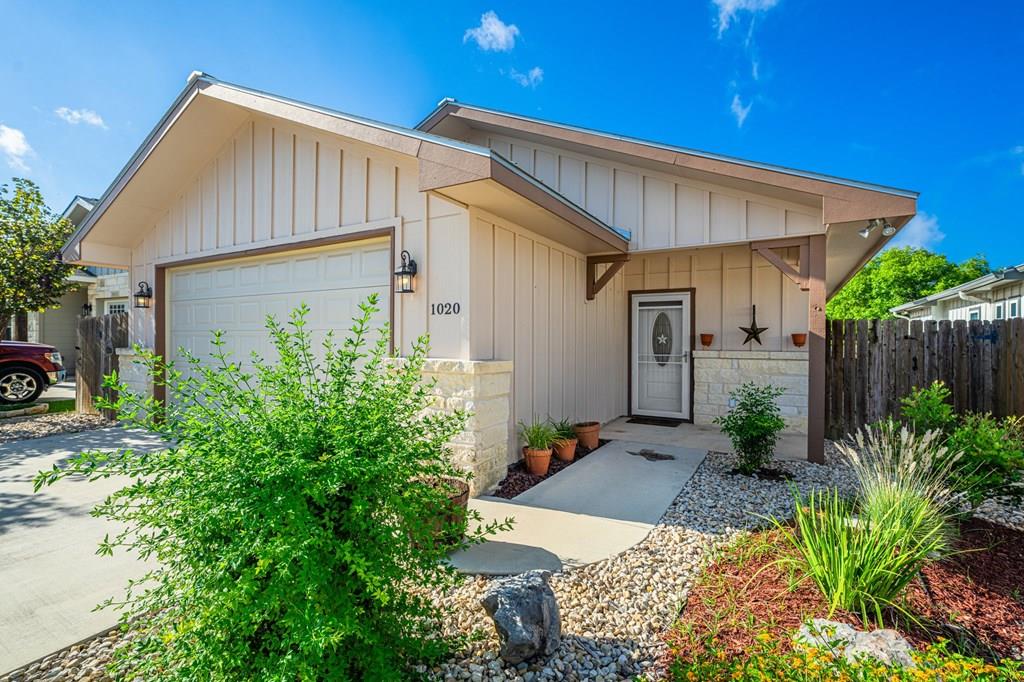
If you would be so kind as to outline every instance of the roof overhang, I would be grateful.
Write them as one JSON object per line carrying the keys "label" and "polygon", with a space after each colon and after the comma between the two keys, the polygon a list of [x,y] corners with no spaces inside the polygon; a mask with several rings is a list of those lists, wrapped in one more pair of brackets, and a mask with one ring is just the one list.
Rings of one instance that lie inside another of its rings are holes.
{"label": "roof overhang", "polygon": [[[987,274],[958,286],[949,288],[926,297],[891,308],[889,312],[898,313],[920,308],[932,307],[941,301],[956,298],[962,298],[969,299],[971,294],[989,292],[997,286],[1008,282],[1024,280],[1024,272],[1020,268],[1024,266],[1018,266]],[[984,300],[979,298],[978,303]]]}
{"label": "roof overhang", "polygon": [[419,190],[437,192],[517,221],[528,215],[538,219],[544,229],[562,241],[585,248],[584,253],[613,250],[626,251],[628,238],[535,180],[488,149],[418,131],[385,124],[220,81],[196,71],[183,90],[79,226],[62,250],[62,258],[71,262],[110,267],[128,267],[132,250],[175,198],[228,137],[255,114],[275,118],[344,137],[419,160]]}

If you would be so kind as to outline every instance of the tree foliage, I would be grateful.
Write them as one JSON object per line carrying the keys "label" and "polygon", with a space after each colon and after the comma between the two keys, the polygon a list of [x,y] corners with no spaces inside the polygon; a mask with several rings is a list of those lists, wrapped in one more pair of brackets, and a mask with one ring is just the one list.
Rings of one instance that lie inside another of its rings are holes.
{"label": "tree foliage", "polygon": [[840,290],[827,306],[827,317],[834,319],[882,319],[894,317],[889,309],[960,284],[992,272],[987,259],[979,255],[957,264],[944,255],[933,253],[923,248],[904,247],[888,249],[877,255]]}
{"label": "tree foliage", "polygon": [[13,190],[7,185],[0,186],[0,328],[6,325],[12,315],[55,307],[73,284],[67,279],[75,267],[60,260],[59,251],[74,229],[72,224],[51,212],[47,207],[37,186],[28,179],[14,178]]}
{"label": "tree foliage", "polygon": [[465,537],[443,481],[467,476],[453,467],[447,443],[463,428],[466,414],[435,411],[431,386],[420,381],[428,342],[422,337],[404,359],[389,356],[387,326],[374,342],[368,341],[377,295],[364,304],[347,339],[339,345],[328,335],[318,361],[306,323],[307,307],[295,311],[288,325],[267,318],[278,360],[272,362],[253,357],[253,372],[244,371],[225,349],[220,333],[214,335],[212,363],[203,363],[185,351],[186,367],[165,367],[150,353],[145,362],[168,392],[166,406],[132,395],[113,376],[108,383],[122,392],[117,407],[131,422],[164,436],[171,446],[157,453],[87,453],[36,477],[36,488],[76,475],[95,478],[126,475],[132,482],[103,501],[92,513],[122,523],[126,530],[101,544],[101,552],[128,550],[160,563],[140,582],[132,583],[123,604],[123,626],[131,632],[115,656],[117,679],[174,680],[397,680],[409,677],[415,666],[444,656],[453,642],[439,634],[441,614],[429,594],[452,587],[459,575],[445,560],[448,553],[508,524],[475,525]]}

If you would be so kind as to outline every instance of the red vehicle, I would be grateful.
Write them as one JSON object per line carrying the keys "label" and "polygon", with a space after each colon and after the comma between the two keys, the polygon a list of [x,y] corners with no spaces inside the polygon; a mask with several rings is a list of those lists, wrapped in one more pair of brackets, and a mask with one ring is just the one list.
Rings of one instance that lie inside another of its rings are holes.
{"label": "red vehicle", "polygon": [[11,341],[0,341],[0,403],[24,403],[34,401],[50,386],[64,380],[66,375],[61,355],[55,347],[41,344]]}

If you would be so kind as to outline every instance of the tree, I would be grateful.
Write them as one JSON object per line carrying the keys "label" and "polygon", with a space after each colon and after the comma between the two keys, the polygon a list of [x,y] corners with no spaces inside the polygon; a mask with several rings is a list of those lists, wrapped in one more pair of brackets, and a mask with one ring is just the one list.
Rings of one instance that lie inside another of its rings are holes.
{"label": "tree", "polygon": [[8,325],[12,316],[29,312],[39,311],[58,306],[61,297],[73,286],[68,277],[76,267],[60,260],[60,249],[72,233],[74,226],[48,209],[37,186],[28,179],[13,178],[13,191],[6,185],[0,186],[0,333]]}
{"label": "tree", "polygon": [[887,249],[876,256],[840,290],[827,306],[827,317],[834,319],[878,319],[891,318],[890,308],[915,300],[985,275],[992,271],[987,259],[979,255],[957,264],[944,255],[933,253],[925,248],[909,247]]}

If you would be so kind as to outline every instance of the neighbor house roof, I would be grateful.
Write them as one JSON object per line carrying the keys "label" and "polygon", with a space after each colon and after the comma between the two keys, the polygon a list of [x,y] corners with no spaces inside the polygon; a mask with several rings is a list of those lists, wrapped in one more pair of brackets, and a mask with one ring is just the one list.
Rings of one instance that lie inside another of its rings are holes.
{"label": "neighbor house roof", "polygon": [[824,223],[834,223],[882,217],[896,218],[916,213],[915,202],[918,192],[805,171],[708,152],[509,113],[445,98],[431,113],[417,125],[418,129],[429,132],[443,125],[446,119],[455,119],[472,126],[497,128],[586,146],[594,149],[625,154],[685,169],[769,184],[797,191],[823,195]]}
{"label": "neighbor house roof", "polygon": [[424,191],[445,189],[454,186],[483,181],[492,181],[581,229],[604,244],[607,249],[625,252],[629,235],[605,223],[562,195],[547,187],[490,149],[418,130],[388,124],[222,81],[202,72],[193,72],[185,87],[133,155],[66,244],[61,254],[70,260],[80,260],[80,243],[106,215],[130,181],[140,170],[185,111],[200,96],[206,96],[257,112],[337,134],[396,152],[416,157],[419,161],[419,188]]}
{"label": "neighbor house roof", "polygon": [[1001,284],[1016,281],[1024,280],[1024,264],[987,274],[958,286],[952,287],[919,299],[905,303],[890,309],[890,312],[899,313],[922,307],[929,307],[940,301],[956,298],[974,293],[980,293],[989,291]]}

